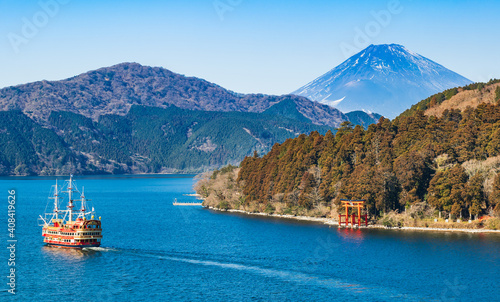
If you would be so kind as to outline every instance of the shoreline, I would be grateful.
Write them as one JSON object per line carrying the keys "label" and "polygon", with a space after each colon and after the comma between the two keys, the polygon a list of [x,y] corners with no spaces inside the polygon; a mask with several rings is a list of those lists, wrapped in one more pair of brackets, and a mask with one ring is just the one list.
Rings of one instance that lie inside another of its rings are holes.
{"label": "shoreline", "polygon": [[[242,214],[256,216],[260,216],[276,218],[297,220],[302,221],[314,222],[332,226],[333,225],[337,226],[339,225],[337,221],[331,218],[324,218],[304,216],[285,215],[277,214],[270,214],[258,212],[257,213],[253,213],[242,210],[228,209],[230,210],[223,210],[209,206],[202,206],[206,209],[221,212],[237,213]],[[394,227],[392,228],[381,225],[368,225],[368,229],[382,229],[400,231],[419,231],[442,232],[452,232],[475,233],[493,233],[500,234],[500,230],[480,229],[476,229],[438,228],[408,227]]]}

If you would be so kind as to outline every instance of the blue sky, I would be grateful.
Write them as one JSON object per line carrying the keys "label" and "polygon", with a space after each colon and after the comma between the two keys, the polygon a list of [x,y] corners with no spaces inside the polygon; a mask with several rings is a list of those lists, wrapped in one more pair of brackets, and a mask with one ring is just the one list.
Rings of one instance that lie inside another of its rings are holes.
{"label": "blue sky", "polygon": [[91,70],[124,62],[137,62],[144,65],[164,67],[178,73],[202,78],[237,92],[279,94],[289,93],[331,69],[345,60],[352,51],[360,50],[369,44],[398,43],[474,81],[486,81],[491,78],[500,78],[500,38],[498,33],[500,1],[412,1],[408,0],[364,1],[280,1],[266,0],[116,1],[41,0],[36,1],[0,0],[0,67],[0,87],[42,80],[60,80]]}

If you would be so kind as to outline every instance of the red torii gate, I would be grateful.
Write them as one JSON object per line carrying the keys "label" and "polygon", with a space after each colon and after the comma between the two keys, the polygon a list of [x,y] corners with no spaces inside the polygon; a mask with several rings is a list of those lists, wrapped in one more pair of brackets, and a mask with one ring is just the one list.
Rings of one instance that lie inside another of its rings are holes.
{"label": "red torii gate", "polygon": [[[339,214],[339,224],[340,228],[343,224],[347,227],[349,223],[349,221],[351,223],[351,227],[353,227],[357,224],[359,228],[361,224],[361,218],[364,218],[364,223],[366,227],[368,224],[367,214],[361,215],[361,207],[363,207],[365,202],[365,200],[353,200],[341,199],[342,204],[345,208],[345,215]],[[356,215],[354,214],[351,215],[351,221],[350,221],[349,220],[349,208],[358,208],[357,219],[356,221]],[[342,221],[342,218],[344,218],[344,221]]]}

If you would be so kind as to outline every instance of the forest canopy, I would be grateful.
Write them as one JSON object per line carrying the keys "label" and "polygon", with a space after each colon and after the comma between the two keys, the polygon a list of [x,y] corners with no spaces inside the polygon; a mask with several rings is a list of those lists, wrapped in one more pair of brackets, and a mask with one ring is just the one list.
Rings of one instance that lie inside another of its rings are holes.
{"label": "forest canopy", "polygon": [[390,211],[403,211],[411,206],[424,203],[446,217],[455,218],[476,218],[480,215],[500,213],[500,180],[498,174],[500,166],[500,105],[482,104],[475,109],[469,108],[463,111],[447,109],[441,117],[427,116],[419,109],[409,116],[403,115],[393,121],[383,118],[366,130],[359,126],[354,127],[348,122],[343,123],[335,135],[329,131],[324,135],[314,132],[275,145],[270,152],[262,157],[246,157],[241,164],[236,180],[242,191],[246,204],[254,203],[264,209],[279,199],[289,206],[299,207],[307,210],[323,206],[334,206],[339,204],[341,198],[366,200],[370,215],[378,217]]}

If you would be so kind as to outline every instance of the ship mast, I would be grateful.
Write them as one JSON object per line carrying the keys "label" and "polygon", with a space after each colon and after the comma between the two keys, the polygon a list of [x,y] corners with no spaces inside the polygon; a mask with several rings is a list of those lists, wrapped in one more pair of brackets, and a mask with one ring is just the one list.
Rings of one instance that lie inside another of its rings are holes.
{"label": "ship mast", "polygon": [[84,187],[82,187],[81,200],[81,209],[80,209],[82,217],[83,219],[85,216],[85,200],[84,191]]}
{"label": "ship mast", "polygon": [[58,219],[58,211],[59,213],[58,204],[58,190],[57,179],[56,182],[54,193],[54,197],[51,197],[51,199],[54,199],[54,207],[55,219]]}
{"label": "ship mast", "polygon": [[56,181],[54,196],[54,205],[55,205],[54,209],[55,215],[57,220],[58,218],[58,191],[57,178]]}
{"label": "ship mast", "polygon": [[69,200],[67,208],[68,208],[69,212],[69,220],[67,221],[71,222],[72,220],[72,210],[74,206],[73,207],[72,192],[72,175],[70,175],[69,183],[68,188],[68,196]]}

